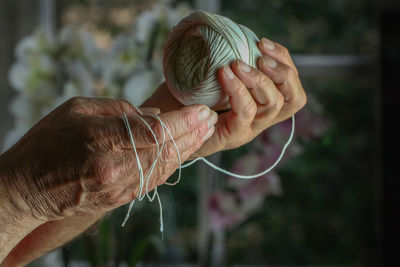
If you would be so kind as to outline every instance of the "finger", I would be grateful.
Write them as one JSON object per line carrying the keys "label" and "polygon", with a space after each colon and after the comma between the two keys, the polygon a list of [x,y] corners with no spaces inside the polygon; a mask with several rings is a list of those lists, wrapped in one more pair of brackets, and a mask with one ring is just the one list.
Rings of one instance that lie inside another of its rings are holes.
{"label": "finger", "polygon": [[279,62],[268,56],[264,55],[258,59],[258,68],[269,77],[277,86],[277,87],[282,94],[284,98],[285,103],[282,109],[283,113],[279,115],[282,116],[286,119],[295,113],[305,105],[306,101],[306,96],[301,84],[300,80],[298,76],[294,71],[294,70],[287,65],[283,63]]}
{"label": "finger", "polygon": [[[212,127],[208,129],[207,133],[199,140],[190,146],[186,146],[184,151],[180,152],[180,163],[182,164],[194,153],[203,145],[205,141],[209,139],[214,133],[215,132],[215,128],[213,125]],[[160,174],[160,179],[158,179],[157,185],[161,185],[167,181],[170,175],[170,174],[166,173],[168,174]],[[171,162],[171,161],[167,163],[170,167],[171,170],[173,170],[171,173],[179,167],[179,161],[177,158],[176,160]]]}
{"label": "finger", "polygon": [[[185,106],[173,111],[162,113],[159,116],[165,127],[168,128],[172,137],[176,139],[181,136],[195,129],[202,125],[210,126],[215,118],[216,113],[208,107],[204,105],[193,105],[191,106]],[[162,126],[158,120],[154,126],[156,130],[155,132],[157,137],[162,136],[160,135]],[[166,140],[170,140],[169,138]]]}
{"label": "finger", "polygon": [[216,115],[215,112],[210,110],[207,106],[201,105],[195,105],[179,108],[181,109],[158,115],[158,119],[152,115],[135,115],[127,116],[129,125],[125,125],[121,116],[103,117],[97,119],[101,120],[103,126],[99,134],[103,138],[113,141],[116,146],[125,149],[132,149],[132,143],[127,126],[130,128],[134,143],[136,148],[140,148],[153,147],[164,141],[167,142],[171,140],[171,136],[175,139],[184,134],[202,125],[209,126]]}
{"label": "finger", "polygon": [[298,71],[293,61],[287,48],[278,43],[272,41],[267,39],[268,38],[263,37],[258,43],[258,47],[262,54],[268,55],[276,60],[281,62],[287,65],[294,70],[294,71],[298,76]]}
{"label": "finger", "polygon": [[283,95],[286,102],[288,102],[297,96],[302,89],[298,87],[302,85],[301,84],[299,78],[292,68],[285,64],[279,62],[268,56],[264,55],[259,58],[257,63],[259,70],[263,72],[266,75],[275,83],[277,87]]}
{"label": "finger", "polygon": [[105,98],[97,98],[77,97],[73,97],[65,103],[72,106],[72,111],[77,113],[81,113],[89,115],[110,116],[119,116],[124,113],[129,114],[135,114],[139,113],[138,109],[134,105],[129,102],[125,100]]}
{"label": "finger", "polygon": [[254,118],[257,111],[257,106],[251,95],[244,84],[240,80],[232,71],[230,67],[226,66],[219,70],[219,74],[218,74],[221,86],[225,93],[229,95],[231,110],[225,115],[229,117],[226,120],[228,124],[225,126],[230,133],[238,132],[242,127],[246,127],[250,126]]}
{"label": "finger", "polygon": [[160,114],[161,112],[162,111],[158,108],[150,107],[140,107],[139,110],[144,114],[152,114],[152,115],[156,114]]}
{"label": "finger", "polygon": [[[165,146],[161,154],[160,158],[161,162],[177,162],[178,156],[178,150],[180,155],[181,154],[186,151],[193,149],[193,146],[201,142],[202,143],[211,137],[215,129],[214,125],[217,121],[216,118],[214,123],[209,129],[207,125],[203,125],[188,133],[178,138],[172,142],[172,140],[165,144]],[[181,159],[182,161],[187,159]]]}
{"label": "finger", "polygon": [[253,68],[241,61],[237,61],[233,64],[232,68],[237,75],[244,84],[249,90],[252,96],[258,104],[257,113],[252,123],[252,128],[258,131],[262,130],[269,126],[269,125],[278,114],[282,106],[283,102],[283,96],[276,87],[273,81],[267,77],[264,73],[254,68]]}
{"label": "finger", "polygon": [[[153,148],[151,153],[148,149],[144,149],[139,152],[139,157],[143,159],[148,158],[143,163],[142,159],[142,165],[144,169],[144,173],[147,174],[156,159],[157,159],[157,162],[150,178],[148,189],[151,190],[157,185],[164,183],[168,178],[179,166],[179,158],[181,163],[181,164],[189,158],[189,156],[199,149],[206,140],[211,137],[215,130],[215,126],[207,127],[202,126],[185,135],[180,137],[174,142],[170,141],[164,145],[159,158],[157,158],[158,151]],[[127,156],[132,158],[132,162],[137,160],[131,153]],[[135,164],[133,164],[133,171],[135,171]],[[149,158],[149,154],[154,154]]]}
{"label": "finger", "polygon": [[243,83],[248,89],[253,97],[259,105],[263,106],[267,106],[277,98],[278,98],[280,93],[276,87],[273,81],[262,72],[254,68],[253,68],[241,61],[237,61],[232,64],[232,69]]}

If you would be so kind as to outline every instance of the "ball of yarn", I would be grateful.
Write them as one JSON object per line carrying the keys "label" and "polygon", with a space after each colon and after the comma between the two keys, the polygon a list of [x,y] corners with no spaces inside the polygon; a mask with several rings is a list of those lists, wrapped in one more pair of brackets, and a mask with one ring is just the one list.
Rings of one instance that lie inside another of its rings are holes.
{"label": "ball of yarn", "polygon": [[261,54],[257,46],[258,39],[254,32],[242,25],[236,23],[225,17],[204,11],[198,11],[191,14],[179,22],[172,30],[167,39],[164,49],[163,65],[165,78],[172,95],[184,105],[199,104],[204,104],[210,107],[218,106],[228,103],[228,98],[222,90],[219,84],[217,74],[218,69],[225,65],[229,65],[232,61],[240,59],[251,66],[256,67],[256,60]]}

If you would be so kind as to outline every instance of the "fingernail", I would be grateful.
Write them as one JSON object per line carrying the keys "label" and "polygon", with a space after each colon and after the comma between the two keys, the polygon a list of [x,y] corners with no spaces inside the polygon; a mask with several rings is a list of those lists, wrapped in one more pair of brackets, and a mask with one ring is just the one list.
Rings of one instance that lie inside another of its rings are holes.
{"label": "fingernail", "polygon": [[239,63],[240,69],[247,73],[251,71],[251,67],[245,63],[241,61],[239,61]]}
{"label": "fingernail", "polygon": [[272,59],[273,58],[264,55],[261,59],[263,65],[265,65],[271,68],[276,68],[278,64],[276,60]]}
{"label": "fingernail", "polygon": [[199,121],[204,121],[210,117],[210,111],[209,107],[205,106],[203,107],[199,110]]}
{"label": "fingernail", "polygon": [[263,47],[269,50],[274,50],[275,46],[275,44],[271,41],[264,37],[263,37],[261,41],[262,41],[262,43]]}
{"label": "fingernail", "polygon": [[210,128],[215,125],[218,119],[218,114],[216,112],[212,111],[211,110],[211,114],[209,118],[208,119],[208,128]]}
{"label": "fingernail", "polygon": [[227,79],[233,80],[235,76],[231,69],[229,68],[231,67],[225,66],[224,69],[224,74],[229,78]]}
{"label": "fingernail", "polygon": [[141,111],[146,114],[160,114],[161,112],[159,108],[147,107],[140,107],[140,111]]}
{"label": "fingernail", "polygon": [[208,131],[204,137],[203,136],[203,140],[206,140],[210,138],[213,134],[215,130],[215,128],[213,125]]}

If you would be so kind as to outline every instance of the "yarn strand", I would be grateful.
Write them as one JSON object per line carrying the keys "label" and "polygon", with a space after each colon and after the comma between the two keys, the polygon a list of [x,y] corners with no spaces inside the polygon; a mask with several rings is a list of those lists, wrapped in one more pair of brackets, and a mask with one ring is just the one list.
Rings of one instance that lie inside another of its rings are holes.
{"label": "yarn strand", "polygon": [[[162,144],[160,145],[154,132],[146,121],[138,115],[134,115],[141,120],[149,130],[155,141],[157,149],[157,155],[146,174],[144,174],[131,129],[129,121],[125,112],[122,116],[127,133],[128,133],[135,156],[139,173],[139,179],[140,179],[138,192],[136,198],[131,201],[126,215],[121,226],[124,227],[128,220],[136,199],[142,201],[146,196],[151,203],[156,197],[158,202],[160,210],[160,230],[163,239],[164,228],[162,207],[162,203],[156,187],[155,186],[152,198],[149,193],[148,189],[148,185],[155,166],[159,159],[165,145],[166,133],[168,134],[176,149],[178,162],[178,179],[171,183],[165,182],[166,185],[174,186],[181,180],[181,170],[192,165],[198,161],[202,161],[215,170],[230,176],[242,179],[253,179],[264,175],[271,171],[280,162],[293,138],[295,129],[295,119],[294,114],[291,118],[292,123],[289,137],[282,149],[280,154],[276,161],[268,168],[262,172],[251,175],[236,174],[217,166],[203,157],[200,157],[186,164],[182,165],[180,153],[175,141],[169,129],[157,114],[143,114],[135,105],[135,109],[139,110],[142,116],[150,116],[158,120],[162,128]],[[143,195],[143,188],[146,180],[145,192]]]}
{"label": "yarn strand", "polygon": [[[199,11],[191,14],[179,22],[168,36],[164,49],[163,66],[165,79],[171,94],[184,105],[203,104],[211,107],[228,104],[229,96],[225,94],[221,88],[216,74],[217,70],[223,66],[228,65],[235,60],[241,60],[253,67],[257,67],[256,60],[262,55],[257,46],[258,39],[255,33],[245,26],[236,23],[225,17],[204,11]],[[156,186],[152,197],[148,189],[151,176],[160,158],[165,145],[167,135],[169,136],[177,152],[178,170],[178,179],[173,182],[165,182],[166,185],[173,186],[180,182],[183,168],[189,167],[200,160],[217,171],[227,175],[241,179],[253,179],[264,175],[268,173],[279,164],[293,138],[295,129],[295,116],[291,116],[291,132],[278,157],[272,165],[260,173],[249,175],[237,174],[224,169],[201,157],[182,165],[181,156],[171,132],[158,115],[154,114],[144,114],[139,108],[135,106],[138,112],[135,116],[148,128],[155,141],[157,152],[156,157],[145,174],[141,164],[127,116],[123,113],[123,121],[130,140],[135,157],[139,174],[139,186],[135,198],[130,203],[122,227],[124,227],[132,211],[135,200],[141,201],[146,197],[151,202],[157,199],[160,210],[160,231],[163,239],[164,226],[162,202]],[[151,117],[160,123],[162,130],[162,140],[161,145],[150,126],[143,117],[145,116]]]}
{"label": "yarn strand", "polygon": [[264,175],[268,173],[279,164],[292,140],[294,135],[295,127],[295,119],[294,114],[291,118],[292,123],[290,136],[289,137],[287,141],[283,147],[279,156],[277,159],[270,167],[263,171],[259,173],[252,175],[246,175],[236,174],[227,170],[221,168],[217,166],[203,157],[200,157],[188,163],[181,166],[181,168],[185,168],[190,166],[196,162],[201,160],[212,168],[222,173],[236,178],[245,179],[251,179],[259,177]]}

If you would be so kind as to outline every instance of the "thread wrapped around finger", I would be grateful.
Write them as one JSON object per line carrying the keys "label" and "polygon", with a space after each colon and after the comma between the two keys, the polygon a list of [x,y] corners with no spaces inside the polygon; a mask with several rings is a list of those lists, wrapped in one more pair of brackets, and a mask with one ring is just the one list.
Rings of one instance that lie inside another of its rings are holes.
{"label": "thread wrapped around finger", "polygon": [[[217,72],[220,68],[227,65],[236,60],[240,60],[256,68],[256,60],[262,55],[257,46],[258,38],[250,29],[222,16],[203,11],[199,11],[191,14],[179,22],[172,30],[165,44],[163,61],[164,75],[169,89],[173,96],[184,105],[203,104],[210,107],[223,106],[228,103],[229,97],[225,95],[218,81]],[[153,196],[149,196],[148,187],[149,179],[164,147],[166,134],[168,134],[173,142],[177,151],[178,171],[178,181],[166,185],[174,185],[179,182],[181,175],[181,169],[189,166],[200,160],[217,171],[241,179],[253,179],[269,173],[280,161],[293,138],[295,127],[295,121],[294,114],[291,118],[292,122],[291,132],[276,161],[262,172],[250,175],[237,174],[221,168],[201,156],[188,164],[182,165],[179,149],[176,145],[170,131],[157,115],[151,115],[159,121],[162,126],[163,138],[162,144],[158,143],[155,135],[150,126],[142,119],[154,138],[157,145],[157,155],[148,171],[144,173],[137,154],[134,140],[126,114],[123,114],[124,123],[130,139],[137,162],[140,180],[140,184],[136,198],[140,201],[147,197],[152,202],[156,196],[160,207],[160,230],[162,234],[164,228],[161,201],[155,186]],[[126,223],[135,200],[132,200],[122,226]],[[142,112],[136,107],[138,111],[138,117],[150,115]]]}
{"label": "thread wrapped around finger", "polygon": [[254,32],[242,25],[236,23],[225,17],[204,11],[199,11],[191,14],[179,22],[173,29],[167,39],[164,49],[163,65],[165,78],[169,89],[174,97],[184,105],[199,104],[204,104],[211,107],[227,104],[228,100],[228,96],[223,93],[217,78],[217,70],[223,66],[228,65],[235,60],[241,60],[251,66],[256,68],[256,60],[262,55],[257,46],[258,39]]}

